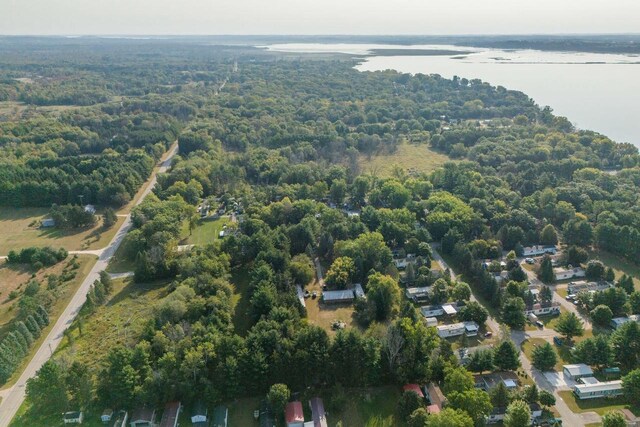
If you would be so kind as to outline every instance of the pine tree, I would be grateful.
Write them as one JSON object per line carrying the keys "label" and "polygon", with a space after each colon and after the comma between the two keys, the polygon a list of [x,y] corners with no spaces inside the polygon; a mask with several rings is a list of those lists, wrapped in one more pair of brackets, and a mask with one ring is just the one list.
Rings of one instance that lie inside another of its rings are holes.
{"label": "pine tree", "polygon": [[28,329],[24,322],[21,321],[17,322],[16,327],[17,332],[21,334],[26,340],[29,346],[33,345],[34,339],[34,338],[30,331]]}
{"label": "pine tree", "polygon": [[555,276],[553,272],[553,267],[551,259],[549,255],[545,255],[542,260],[538,273],[538,278],[543,282],[549,284],[555,282]]}

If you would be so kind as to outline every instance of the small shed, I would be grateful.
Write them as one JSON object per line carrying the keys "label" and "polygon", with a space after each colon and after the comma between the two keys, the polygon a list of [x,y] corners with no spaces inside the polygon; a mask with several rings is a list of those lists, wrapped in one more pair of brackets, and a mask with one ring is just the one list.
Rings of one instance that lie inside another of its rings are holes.
{"label": "small shed", "polygon": [[433,317],[427,317],[426,320],[427,327],[435,327],[438,325],[438,321],[437,318]]}
{"label": "small shed", "polygon": [[115,412],[111,409],[105,409],[102,414],[101,417],[101,421],[106,424],[107,423],[111,420],[114,413]]}
{"label": "small shed", "polygon": [[227,427],[228,423],[228,408],[224,406],[218,406],[214,408],[213,415],[213,419],[211,427]]}
{"label": "small shed", "polygon": [[156,417],[156,411],[153,409],[146,406],[138,408],[134,410],[130,418],[130,427],[153,427],[155,423]]}
{"label": "small shed", "polygon": [[287,427],[303,427],[304,423],[304,416],[302,403],[299,401],[293,401],[286,404],[285,410],[285,421]]}
{"label": "small shed", "polygon": [[46,218],[41,221],[41,227],[44,228],[50,228],[55,227],[55,220],[52,218]]}
{"label": "small shed", "polygon": [[206,427],[208,419],[208,410],[206,406],[202,401],[197,401],[194,405],[191,412],[191,422],[194,427]]}
{"label": "small shed", "polygon": [[81,411],[72,411],[64,413],[63,418],[64,424],[81,424],[83,420],[83,412]]}
{"label": "small shed", "polygon": [[456,314],[457,314],[457,310],[455,306],[452,304],[446,304],[442,305],[442,308],[447,315],[452,316]]}

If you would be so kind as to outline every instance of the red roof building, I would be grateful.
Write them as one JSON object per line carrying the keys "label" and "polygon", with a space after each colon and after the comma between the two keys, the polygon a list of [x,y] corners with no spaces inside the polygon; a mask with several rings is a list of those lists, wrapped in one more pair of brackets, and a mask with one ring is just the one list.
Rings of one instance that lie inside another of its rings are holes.
{"label": "red roof building", "polygon": [[285,408],[285,419],[287,427],[302,427],[304,424],[304,416],[302,403],[299,401],[288,402]]}
{"label": "red roof building", "polygon": [[412,391],[416,393],[419,397],[424,398],[424,394],[423,393],[419,386],[416,384],[405,384],[407,385],[403,386],[403,391]]}

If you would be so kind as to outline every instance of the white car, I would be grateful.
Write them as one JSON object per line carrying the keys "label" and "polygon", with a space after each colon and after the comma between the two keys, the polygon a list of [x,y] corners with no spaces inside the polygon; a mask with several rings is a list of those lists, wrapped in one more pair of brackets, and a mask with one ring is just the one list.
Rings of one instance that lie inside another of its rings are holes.
{"label": "white car", "polygon": [[535,260],[532,258],[526,258],[525,261],[526,263],[531,265],[534,264],[535,264]]}

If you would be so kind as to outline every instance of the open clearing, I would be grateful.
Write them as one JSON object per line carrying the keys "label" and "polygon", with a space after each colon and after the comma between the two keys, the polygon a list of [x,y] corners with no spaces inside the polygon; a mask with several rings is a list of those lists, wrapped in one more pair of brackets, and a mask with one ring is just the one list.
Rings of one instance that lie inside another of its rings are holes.
{"label": "open clearing", "polygon": [[322,293],[321,287],[317,281],[307,286],[306,291],[318,293],[316,298],[309,297],[305,299],[307,314],[310,323],[314,324],[321,327],[331,335],[335,335],[336,331],[333,330],[332,325],[335,321],[340,321],[345,323],[347,328],[359,328],[354,316],[354,308],[353,304],[326,304],[320,301]]}
{"label": "open clearing", "polygon": [[76,319],[70,327],[70,332],[62,341],[56,352],[57,356],[76,360],[86,364],[89,368],[97,370],[102,360],[107,357],[110,349],[117,345],[133,346],[138,342],[148,319],[153,315],[154,303],[165,296],[168,292],[167,282],[158,282],[142,284],[134,283],[132,278],[113,280],[114,287],[107,303],[97,308],[95,312],[90,315]]}
{"label": "open clearing", "polygon": [[446,162],[452,160],[447,156],[433,150],[426,144],[414,144],[405,142],[399,145],[396,152],[388,154],[374,155],[369,158],[366,156],[360,156],[358,163],[363,172],[375,174],[379,176],[390,176],[396,164],[403,169],[414,171],[419,173],[430,172],[441,166]]}
{"label": "open clearing", "polygon": [[219,239],[219,234],[223,227],[229,223],[230,221],[228,216],[223,216],[216,219],[199,219],[196,226],[191,233],[189,231],[188,222],[184,222],[182,233],[183,239],[179,244],[190,244],[204,246],[204,245],[213,243]]}
{"label": "open clearing", "polygon": [[54,228],[40,229],[35,225],[38,221],[47,216],[49,209],[43,208],[12,208],[0,207],[0,228],[3,234],[0,238],[0,255],[6,255],[11,250],[17,250],[33,246],[51,246],[57,248],[62,247],[70,251],[77,250],[103,249],[111,240],[124,221],[124,217],[118,217],[116,224],[107,230],[102,230],[102,219],[99,215],[94,226],[80,229],[62,230]]}
{"label": "open clearing", "polygon": [[589,252],[590,259],[599,259],[607,266],[613,268],[617,279],[623,274],[632,275],[634,278],[635,289],[640,291],[640,264],[635,264],[628,260],[624,259],[602,250],[594,250]]}

